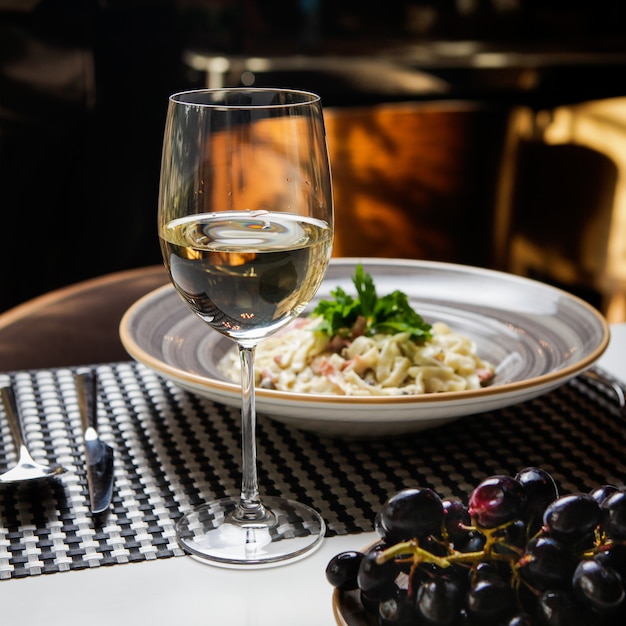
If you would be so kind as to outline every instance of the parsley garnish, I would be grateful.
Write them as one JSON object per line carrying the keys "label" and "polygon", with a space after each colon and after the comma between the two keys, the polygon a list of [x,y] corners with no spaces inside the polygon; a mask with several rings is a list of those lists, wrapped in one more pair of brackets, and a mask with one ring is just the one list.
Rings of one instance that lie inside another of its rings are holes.
{"label": "parsley garnish", "polygon": [[365,320],[364,335],[371,336],[378,333],[389,334],[408,332],[414,341],[425,341],[431,338],[431,327],[410,305],[406,294],[398,290],[378,298],[373,280],[360,263],[356,265],[355,274],[352,279],[358,295],[356,299],[349,295],[340,286],[330,292],[335,300],[321,300],[312,313],[323,319],[318,329],[330,336],[350,337],[360,317]]}

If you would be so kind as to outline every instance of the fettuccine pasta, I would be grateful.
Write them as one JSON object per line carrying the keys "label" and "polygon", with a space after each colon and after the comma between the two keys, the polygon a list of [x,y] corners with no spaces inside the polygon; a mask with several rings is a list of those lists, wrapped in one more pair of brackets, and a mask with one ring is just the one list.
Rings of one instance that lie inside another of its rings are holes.
{"label": "fettuccine pasta", "polygon": [[[319,326],[320,318],[310,317],[297,320],[284,332],[267,339],[256,348],[255,366],[257,386],[291,392],[356,396],[388,396],[445,392],[477,389],[491,381],[494,375],[494,366],[477,355],[475,343],[470,339],[451,330],[447,324],[438,321],[432,325],[432,338],[421,343],[410,340],[409,333],[362,335],[350,340],[331,340],[328,335],[315,329]],[[220,364],[221,372],[232,381],[240,381],[240,369],[237,351],[227,353]]]}

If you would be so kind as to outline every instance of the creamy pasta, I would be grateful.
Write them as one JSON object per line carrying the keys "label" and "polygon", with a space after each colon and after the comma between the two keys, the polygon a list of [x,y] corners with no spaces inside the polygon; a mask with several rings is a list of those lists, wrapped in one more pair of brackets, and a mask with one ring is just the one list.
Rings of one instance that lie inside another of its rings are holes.
{"label": "creamy pasta", "polygon": [[[432,325],[432,339],[420,343],[410,340],[409,333],[362,335],[351,341],[330,340],[328,335],[315,329],[319,326],[320,318],[311,317],[298,320],[281,333],[265,340],[256,349],[255,365],[257,386],[291,392],[356,396],[385,396],[423,394],[476,389],[488,383],[494,376],[494,366],[477,355],[475,343],[469,338],[454,332],[445,323],[437,322]],[[231,351],[220,361],[220,369],[225,376],[234,381],[240,380],[240,366],[236,351]]]}

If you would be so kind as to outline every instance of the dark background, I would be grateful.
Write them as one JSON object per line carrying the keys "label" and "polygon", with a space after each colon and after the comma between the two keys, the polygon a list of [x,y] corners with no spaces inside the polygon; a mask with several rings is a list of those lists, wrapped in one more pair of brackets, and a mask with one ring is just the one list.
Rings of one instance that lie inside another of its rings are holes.
{"label": "dark background", "polygon": [[[447,93],[420,91],[408,98],[425,101],[459,99],[543,108],[600,97],[625,95],[626,43],[621,0],[569,1],[524,0],[390,1],[372,4],[348,0],[190,1],[0,0],[0,311],[55,288],[109,272],[161,262],[156,233],[156,208],[162,134],[168,95],[174,91],[205,86],[205,75],[187,63],[187,51],[240,56],[303,55],[312,61],[310,70],[255,75],[253,83],[318,90],[326,106],[345,106],[407,99],[406,93],[381,92],[375,70],[365,80],[353,81],[350,73],[316,69],[315,60],[330,55],[353,57],[388,55],[400,57],[403,65],[446,82]],[[482,68],[472,62],[476,52],[509,53],[504,67]],[[242,84],[237,76],[226,77],[233,84]]]}

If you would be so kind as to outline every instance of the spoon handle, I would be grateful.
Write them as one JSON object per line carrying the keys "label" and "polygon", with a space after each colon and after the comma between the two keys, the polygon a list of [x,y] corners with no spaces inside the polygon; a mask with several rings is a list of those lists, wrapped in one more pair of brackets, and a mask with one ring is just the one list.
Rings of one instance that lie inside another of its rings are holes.
{"label": "spoon handle", "polygon": [[24,426],[22,421],[20,409],[16,401],[15,394],[11,386],[3,386],[0,390],[0,392],[8,421],[15,445],[18,450],[25,446],[25,437]]}

